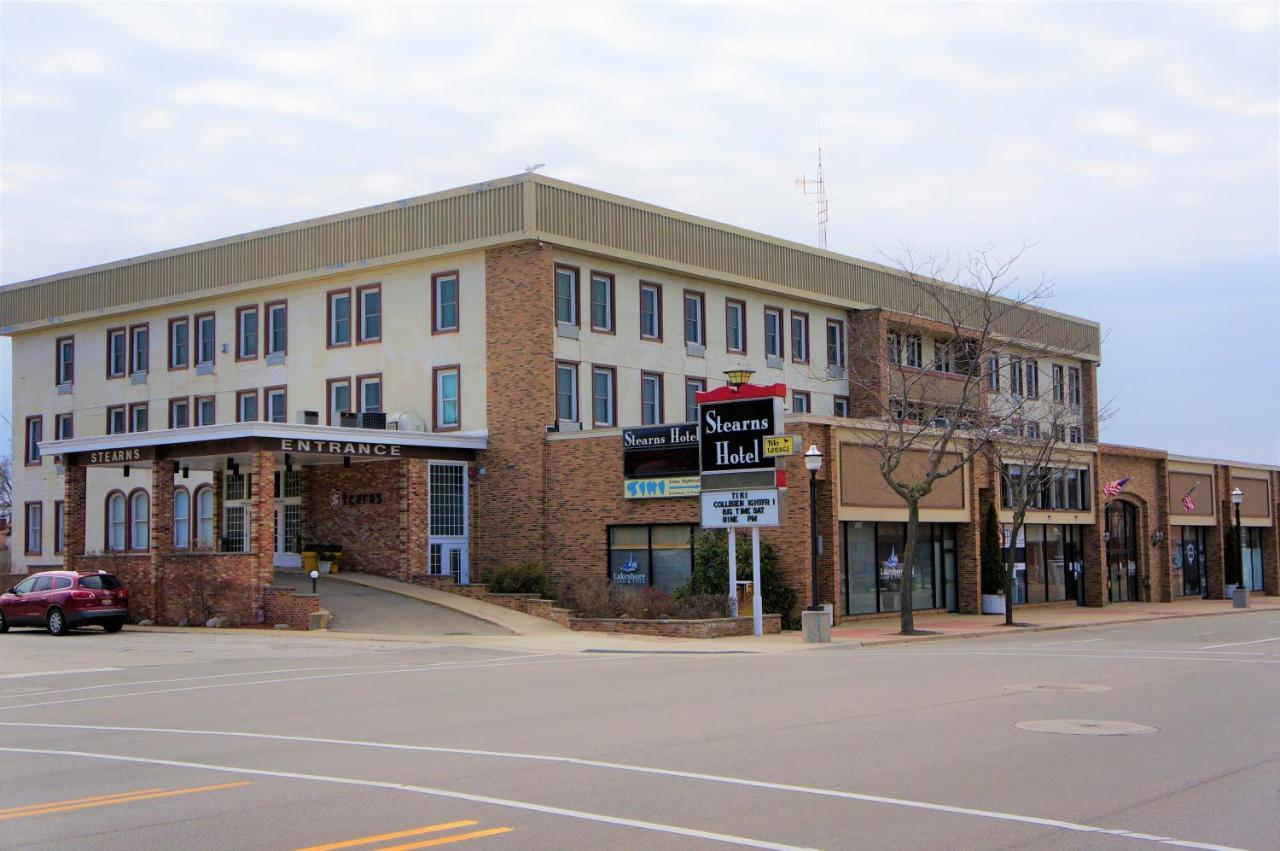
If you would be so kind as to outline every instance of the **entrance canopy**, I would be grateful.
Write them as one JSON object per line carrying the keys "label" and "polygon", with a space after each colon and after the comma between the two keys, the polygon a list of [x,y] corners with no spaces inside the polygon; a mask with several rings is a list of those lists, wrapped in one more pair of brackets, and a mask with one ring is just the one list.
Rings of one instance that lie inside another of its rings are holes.
{"label": "entrance canopy", "polygon": [[404,458],[468,458],[487,447],[487,432],[435,433],[262,422],[245,422],[152,431],[99,435],[39,443],[43,455],[62,455],[67,466],[100,466],[117,467],[160,460],[180,461],[191,469],[218,469],[221,459],[260,450],[305,457],[308,464],[383,461]]}

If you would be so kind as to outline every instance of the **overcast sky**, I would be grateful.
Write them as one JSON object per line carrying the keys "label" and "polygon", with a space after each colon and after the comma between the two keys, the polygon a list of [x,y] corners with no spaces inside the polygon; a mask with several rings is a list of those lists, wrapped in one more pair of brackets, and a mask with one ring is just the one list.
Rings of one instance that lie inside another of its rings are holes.
{"label": "overcast sky", "polygon": [[[1102,438],[1186,454],[1280,463],[1280,29],[1275,4],[673,4],[88,4],[0,3],[3,283],[519,172],[538,161],[553,176],[803,242],[815,242],[814,213],[792,181],[814,170],[819,121],[831,204],[831,250],[880,261],[910,244],[916,251],[963,253],[991,242],[1010,252],[1026,240],[1036,244],[1019,265],[1022,278],[1054,280],[1053,308],[1101,321],[1105,331],[1101,395],[1115,409]],[[10,405],[8,345],[0,345],[0,405]]]}

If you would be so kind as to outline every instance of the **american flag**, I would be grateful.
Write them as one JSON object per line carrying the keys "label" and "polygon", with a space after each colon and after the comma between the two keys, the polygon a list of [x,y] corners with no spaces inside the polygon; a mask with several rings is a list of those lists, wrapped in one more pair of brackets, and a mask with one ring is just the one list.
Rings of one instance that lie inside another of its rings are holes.
{"label": "american flag", "polygon": [[1196,506],[1192,498],[1192,495],[1201,482],[1198,482],[1182,497],[1181,502],[1185,510],[1189,513],[1194,513]]}
{"label": "american flag", "polygon": [[1104,496],[1109,499],[1116,497],[1121,490],[1125,487],[1130,480],[1130,477],[1124,477],[1124,478],[1113,481],[1105,485],[1103,489]]}

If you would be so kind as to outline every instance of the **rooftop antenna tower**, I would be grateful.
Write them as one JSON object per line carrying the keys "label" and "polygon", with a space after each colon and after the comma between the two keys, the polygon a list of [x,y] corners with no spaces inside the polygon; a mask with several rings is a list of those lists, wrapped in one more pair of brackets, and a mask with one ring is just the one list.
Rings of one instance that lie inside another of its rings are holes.
{"label": "rooftop antenna tower", "polygon": [[816,177],[811,180],[802,174],[795,179],[795,185],[803,191],[804,195],[813,199],[809,203],[817,208],[818,246],[825,251],[828,247],[827,232],[827,225],[829,217],[829,200],[826,191],[822,158],[821,142],[819,137]]}

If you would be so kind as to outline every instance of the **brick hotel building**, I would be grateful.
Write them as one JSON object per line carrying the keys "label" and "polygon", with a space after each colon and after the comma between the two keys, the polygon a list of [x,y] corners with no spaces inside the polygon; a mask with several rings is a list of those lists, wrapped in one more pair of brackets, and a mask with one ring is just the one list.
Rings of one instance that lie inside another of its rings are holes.
{"label": "brick hotel building", "polygon": [[[611,576],[624,554],[643,563],[653,586],[673,589],[689,574],[697,498],[625,498],[620,428],[693,420],[693,393],[722,384],[724,370],[746,364],[761,383],[788,385],[786,429],[823,449],[818,516],[823,597],[849,616],[895,611],[902,593],[882,565],[902,545],[906,510],[882,483],[873,458],[854,439],[869,405],[849,376],[849,353],[876,350],[924,370],[937,368],[932,347],[945,344],[936,318],[914,312],[904,280],[883,267],[536,175],[523,175],[27,281],[0,288],[0,330],[13,341],[14,570],[103,567],[123,576],[133,590],[133,615],[171,623],[209,610],[249,624],[273,617],[272,572],[297,565],[304,541],[342,545],[344,568],[413,580],[439,575],[480,582],[498,565],[544,563],[556,584],[575,576]],[[1262,594],[1279,594],[1278,468],[1097,443],[1098,324],[1039,310],[1036,324],[1070,356],[1010,358],[1001,367],[1003,392],[1029,394],[1067,414],[1069,440],[1061,494],[1028,516],[1019,601],[1087,605],[1225,595],[1224,552],[1233,488],[1240,488],[1246,582]],[[1003,499],[986,461],[941,482],[921,511],[926,533],[912,598],[917,608],[979,611],[978,546],[981,511]],[[786,580],[806,599],[810,532],[808,488],[790,489],[784,525],[770,530]],[[1126,476],[1131,482],[1115,500],[1103,501],[1102,483]],[[791,481],[807,480],[799,458],[789,458]]]}

